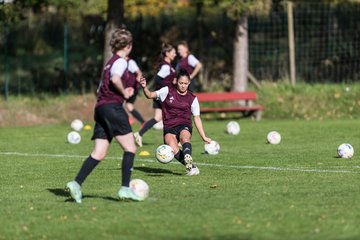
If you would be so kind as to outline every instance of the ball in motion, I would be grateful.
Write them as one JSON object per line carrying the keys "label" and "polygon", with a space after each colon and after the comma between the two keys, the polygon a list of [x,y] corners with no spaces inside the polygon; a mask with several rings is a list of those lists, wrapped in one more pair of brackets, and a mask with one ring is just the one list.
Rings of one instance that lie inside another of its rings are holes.
{"label": "ball in motion", "polygon": [[276,131],[272,131],[268,133],[267,138],[267,142],[271,144],[279,144],[281,141],[281,137],[280,133],[279,133]]}
{"label": "ball in motion", "polygon": [[149,191],[149,187],[147,183],[144,180],[140,179],[134,179],[130,181],[130,185],[129,186],[130,188],[135,194],[136,195],[144,200],[145,199],[148,197]]}
{"label": "ball in motion", "polygon": [[73,129],[75,131],[80,131],[82,130],[84,125],[83,126],[83,122],[79,119],[76,119],[72,121],[71,124],[71,129]]}
{"label": "ball in motion", "polygon": [[238,122],[234,121],[230,121],[227,125],[227,133],[232,135],[236,135],[240,133],[240,124],[239,126]]}
{"label": "ball in motion", "polygon": [[68,133],[67,138],[68,142],[72,144],[76,144],[80,143],[81,139],[81,137],[79,133],[75,131],[72,131]]}
{"label": "ball in motion", "polygon": [[172,148],[168,145],[164,144],[157,147],[155,155],[157,160],[160,162],[165,164],[170,162],[174,157],[174,152]]}
{"label": "ball in motion", "polygon": [[351,145],[347,143],[344,143],[340,145],[337,150],[337,153],[340,158],[344,158],[348,159],[353,157],[354,153],[354,149]]}
{"label": "ball in motion", "polygon": [[204,147],[205,153],[212,155],[214,155],[218,154],[220,150],[220,146],[219,143],[213,140],[209,143],[205,143]]}

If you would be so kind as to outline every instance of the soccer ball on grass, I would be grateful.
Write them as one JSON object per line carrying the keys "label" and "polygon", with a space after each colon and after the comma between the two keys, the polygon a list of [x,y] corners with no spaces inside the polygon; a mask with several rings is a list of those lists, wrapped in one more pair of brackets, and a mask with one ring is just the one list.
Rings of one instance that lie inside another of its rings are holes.
{"label": "soccer ball on grass", "polygon": [[71,129],[73,129],[75,131],[80,131],[82,130],[84,125],[83,126],[83,122],[79,119],[76,119],[72,121],[71,124]]}
{"label": "soccer ball on grass", "polygon": [[148,197],[149,191],[149,187],[147,183],[144,180],[140,179],[134,179],[130,181],[130,185],[129,186],[130,188],[135,194],[136,195],[144,200],[145,199]]}
{"label": "soccer ball on grass", "polygon": [[344,143],[340,145],[337,150],[337,153],[340,158],[344,158],[348,159],[353,157],[354,153],[354,149],[351,145],[347,143]]}
{"label": "soccer ball on grass", "polygon": [[281,137],[280,133],[279,133],[276,131],[272,131],[268,133],[267,138],[267,142],[271,144],[279,144],[281,141]]}
{"label": "soccer ball on grass", "polygon": [[240,133],[240,124],[239,126],[238,122],[234,121],[230,121],[227,125],[227,133],[232,135],[236,135]]}
{"label": "soccer ball on grass", "polygon": [[75,131],[72,131],[68,133],[67,138],[68,142],[72,144],[76,144],[80,143],[81,139],[81,137],[79,133]]}
{"label": "soccer ball on grass", "polygon": [[218,154],[220,150],[220,146],[219,143],[213,140],[209,143],[205,143],[204,147],[205,153],[212,155],[214,155]]}
{"label": "soccer ball on grass", "polygon": [[165,164],[170,162],[174,157],[174,152],[172,148],[168,145],[164,144],[157,147],[155,154],[156,158],[159,162],[160,162]]}

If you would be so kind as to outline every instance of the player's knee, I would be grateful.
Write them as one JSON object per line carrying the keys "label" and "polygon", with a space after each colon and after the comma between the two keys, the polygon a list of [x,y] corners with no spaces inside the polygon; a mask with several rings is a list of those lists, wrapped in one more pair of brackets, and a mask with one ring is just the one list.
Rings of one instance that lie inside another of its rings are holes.
{"label": "player's knee", "polygon": [[101,152],[95,151],[91,153],[92,158],[96,159],[96,160],[100,161],[104,159],[106,155],[106,152]]}

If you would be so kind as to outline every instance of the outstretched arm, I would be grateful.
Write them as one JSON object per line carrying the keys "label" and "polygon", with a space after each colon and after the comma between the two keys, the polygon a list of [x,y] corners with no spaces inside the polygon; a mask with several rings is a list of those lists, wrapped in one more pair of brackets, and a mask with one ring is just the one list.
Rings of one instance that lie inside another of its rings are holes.
{"label": "outstretched arm", "polygon": [[151,92],[147,87],[147,83],[145,78],[143,77],[141,77],[140,81],[140,85],[142,86],[144,94],[148,99],[153,99],[157,98],[157,96],[156,92]]}
{"label": "outstretched arm", "polygon": [[194,122],[197,129],[200,135],[204,142],[209,143],[211,142],[211,139],[207,137],[206,136],[203,126],[202,121],[200,117],[200,115],[196,115],[195,117],[194,115]]}

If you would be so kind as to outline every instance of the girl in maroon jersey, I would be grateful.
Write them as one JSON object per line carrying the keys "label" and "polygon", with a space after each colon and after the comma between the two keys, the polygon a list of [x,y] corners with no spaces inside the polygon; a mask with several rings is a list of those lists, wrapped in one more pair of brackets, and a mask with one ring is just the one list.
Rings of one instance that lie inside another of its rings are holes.
{"label": "girl in maroon jersey", "polygon": [[110,44],[113,55],[106,64],[103,74],[103,78],[98,89],[97,96],[97,100],[94,112],[94,120],[96,121],[92,138],[94,141],[94,147],[89,157],[84,162],[77,175],[74,180],[67,183],[66,187],[72,197],[77,203],[81,203],[82,199],[81,185],[87,177],[105,157],[113,138],[115,138],[123,150],[122,163],[122,175],[121,179],[122,185],[118,193],[119,199],[129,199],[139,201],[145,200],[137,195],[129,188],[129,186],[136,148],[131,127],[128,120],[128,116],[123,107],[124,100],[130,99],[134,89],[125,87],[128,71],[128,65],[126,58],[132,50],[132,36],[130,32],[124,29],[118,29],[113,32]]}
{"label": "girl in maroon jersey", "polygon": [[[176,159],[186,167],[187,172],[187,176],[198,175],[200,170],[193,164],[192,153],[192,147],[190,142],[192,134],[192,115],[196,127],[200,135],[204,142],[210,143],[211,139],[206,136],[200,116],[200,106],[197,97],[192,92],[187,90],[191,81],[188,72],[185,70],[180,70],[176,79],[175,86],[172,85],[166,86],[156,91],[151,92],[146,85],[146,80],[142,79],[140,83],[143,88],[144,93],[147,98],[152,99],[160,98],[161,103],[164,127],[163,134],[164,132],[164,142],[174,150]],[[179,149],[178,145],[179,141],[182,145],[182,150]]]}
{"label": "girl in maroon jersey", "polygon": [[[155,77],[156,89],[154,90],[158,90],[165,86],[173,85],[175,82],[176,72],[174,68],[173,68],[171,64],[176,57],[176,53],[175,49],[172,45],[164,43],[162,46],[162,48],[157,69],[158,70],[156,78]],[[162,120],[161,102],[155,98],[153,101],[153,107],[155,111],[154,118],[151,119],[144,123],[143,127],[139,131],[134,133],[135,140],[138,146],[142,147],[142,137],[149,129]]]}
{"label": "girl in maroon jersey", "polygon": [[184,69],[188,72],[190,76],[191,82],[189,89],[192,91],[196,90],[195,89],[195,84],[193,80],[201,70],[202,66],[201,62],[192,54],[190,53],[189,48],[189,47],[186,41],[181,41],[177,46],[177,50],[179,55],[181,58],[178,63],[177,66],[177,70]]}

